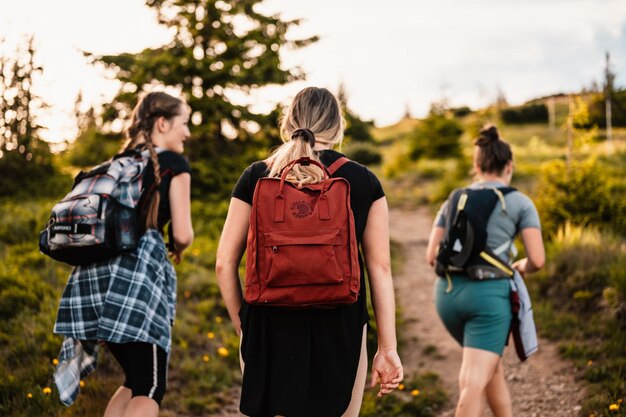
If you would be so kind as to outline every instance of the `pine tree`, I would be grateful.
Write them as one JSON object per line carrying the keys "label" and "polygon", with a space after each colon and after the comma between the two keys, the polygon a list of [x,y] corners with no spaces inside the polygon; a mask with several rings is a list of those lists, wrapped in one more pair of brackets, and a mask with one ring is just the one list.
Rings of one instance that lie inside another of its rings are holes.
{"label": "pine tree", "polygon": [[[34,37],[31,36],[18,44],[13,54],[0,54],[0,196],[12,196],[21,195],[34,196],[56,194],[65,179],[60,176],[54,166],[48,144],[41,139],[41,132],[44,128],[38,124],[37,118],[46,107],[45,103],[33,90],[34,80],[44,69],[37,63]],[[6,45],[0,39],[0,51]]]}
{"label": "pine tree", "polygon": [[277,109],[268,115],[254,114],[247,105],[235,104],[231,98],[236,93],[248,93],[265,85],[286,83],[304,78],[301,68],[283,69],[279,53],[281,47],[300,48],[316,41],[317,37],[289,41],[286,36],[288,29],[299,24],[300,20],[283,21],[278,15],[269,16],[256,11],[257,0],[147,0],[147,5],[157,9],[160,23],[174,30],[174,39],[163,47],[147,49],[135,54],[126,53],[112,56],[93,57],[115,71],[122,84],[120,92],[103,114],[105,129],[115,118],[127,119],[136,100],[138,91],[153,89],[155,85],[179,87],[192,109],[192,137],[188,144],[186,152],[192,162],[194,196],[223,198],[229,192],[245,164],[265,155],[268,146],[278,143]]}
{"label": "pine tree", "polygon": [[[40,97],[33,92],[33,78],[42,73],[43,68],[36,63],[34,43],[34,39],[31,35],[24,43],[18,44],[14,56],[0,56],[0,151],[5,152],[17,151],[27,160],[31,160],[40,140],[40,133],[43,128],[36,122],[36,116],[46,107]],[[4,43],[0,41],[0,46]]]}

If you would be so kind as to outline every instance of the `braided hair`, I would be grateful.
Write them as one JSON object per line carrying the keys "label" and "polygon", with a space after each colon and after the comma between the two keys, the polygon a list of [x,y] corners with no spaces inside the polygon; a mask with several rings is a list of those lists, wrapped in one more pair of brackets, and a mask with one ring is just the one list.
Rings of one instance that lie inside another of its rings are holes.
{"label": "braided hair", "polygon": [[127,130],[127,141],[121,150],[126,151],[139,147],[148,150],[154,171],[155,186],[150,190],[145,190],[150,193],[147,199],[148,210],[144,212],[145,220],[145,229],[158,228],[158,210],[160,202],[160,194],[158,190],[161,182],[160,167],[157,154],[152,139],[152,133],[156,122],[158,118],[163,117],[168,120],[180,114],[183,101],[168,94],[163,92],[152,92],[142,96],[133,110],[131,120],[131,124]]}

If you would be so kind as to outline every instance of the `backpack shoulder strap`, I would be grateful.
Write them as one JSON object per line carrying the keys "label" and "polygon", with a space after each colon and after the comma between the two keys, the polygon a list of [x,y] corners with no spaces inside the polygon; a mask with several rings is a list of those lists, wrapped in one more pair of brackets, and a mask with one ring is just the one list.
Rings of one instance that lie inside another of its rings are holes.
{"label": "backpack shoulder strap", "polygon": [[338,159],[329,166],[327,168],[328,171],[330,176],[333,176],[336,172],[338,170],[345,164],[351,160],[346,157],[341,157]]}

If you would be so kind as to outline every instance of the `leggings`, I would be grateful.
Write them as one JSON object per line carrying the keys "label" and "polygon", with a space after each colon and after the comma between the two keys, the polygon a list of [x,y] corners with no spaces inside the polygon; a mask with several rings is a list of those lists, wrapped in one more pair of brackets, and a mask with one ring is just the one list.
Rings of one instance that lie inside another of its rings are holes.
{"label": "leggings", "polygon": [[125,376],[124,386],[132,391],[132,397],[143,396],[153,399],[156,403],[160,405],[166,389],[168,355],[163,349],[155,344],[151,344],[143,342],[132,342],[119,344],[115,343],[107,342],[107,346],[112,354],[123,369]]}

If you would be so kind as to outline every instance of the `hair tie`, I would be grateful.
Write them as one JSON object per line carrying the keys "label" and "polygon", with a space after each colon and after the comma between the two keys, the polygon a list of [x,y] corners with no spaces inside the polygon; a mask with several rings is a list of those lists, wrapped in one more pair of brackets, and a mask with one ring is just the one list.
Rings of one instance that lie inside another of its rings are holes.
{"label": "hair tie", "polygon": [[299,128],[301,129],[297,129],[292,133],[291,138],[293,140],[297,138],[300,138],[306,142],[309,143],[312,148],[315,146],[315,142],[316,142],[314,133],[310,130],[305,128]]}

